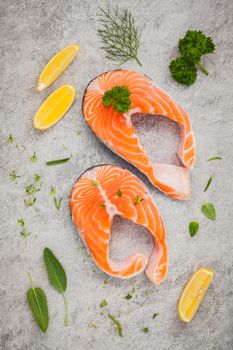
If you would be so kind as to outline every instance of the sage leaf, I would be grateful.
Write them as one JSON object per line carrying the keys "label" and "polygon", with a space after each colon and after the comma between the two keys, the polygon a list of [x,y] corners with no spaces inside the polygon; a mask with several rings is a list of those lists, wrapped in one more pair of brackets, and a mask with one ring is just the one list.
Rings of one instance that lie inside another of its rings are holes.
{"label": "sage leaf", "polygon": [[30,274],[28,274],[31,286],[31,287],[27,292],[27,297],[28,303],[30,307],[36,322],[41,330],[41,331],[45,333],[48,327],[49,318],[48,313],[48,308],[46,296],[44,292],[41,288],[35,287],[32,278]]}
{"label": "sage leaf", "polygon": [[189,232],[191,237],[194,237],[196,234],[199,228],[199,223],[197,221],[193,221],[189,223]]}
{"label": "sage leaf", "polygon": [[201,210],[204,215],[211,220],[215,220],[216,218],[216,211],[214,206],[211,202],[207,202],[202,205]]}
{"label": "sage leaf", "polygon": [[204,189],[204,191],[205,193],[208,189],[212,181],[213,177],[214,176],[211,176],[208,181]]}
{"label": "sage leaf", "polygon": [[45,163],[47,166],[51,166],[65,163],[70,160],[71,157],[68,157],[68,158],[53,160],[49,161]]}
{"label": "sage leaf", "polygon": [[64,302],[65,306],[65,316],[64,325],[67,326],[69,321],[68,310],[68,306],[65,292],[67,287],[67,279],[65,271],[62,265],[61,264],[50,249],[46,247],[45,249],[44,247],[44,260],[48,275],[49,280],[51,284],[57,291],[63,295]]}

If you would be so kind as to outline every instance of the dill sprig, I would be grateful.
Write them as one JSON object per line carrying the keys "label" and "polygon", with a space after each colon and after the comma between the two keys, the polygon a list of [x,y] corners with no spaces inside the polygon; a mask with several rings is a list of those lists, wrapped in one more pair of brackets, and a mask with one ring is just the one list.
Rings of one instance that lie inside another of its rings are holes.
{"label": "dill sprig", "polygon": [[101,39],[103,45],[104,46],[100,47],[106,51],[106,58],[107,58],[113,61],[116,61],[122,64],[128,61],[134,58],[141,67],[142,65],[137,56],[138,49],[140,45],[141,32],[140,28],[135,25],[134,20],[130,12],[126,9],[121,10],[116,6],[111,13],[109,5],[106,10],[100,7],[99,21],[102,26],[97,32]]}

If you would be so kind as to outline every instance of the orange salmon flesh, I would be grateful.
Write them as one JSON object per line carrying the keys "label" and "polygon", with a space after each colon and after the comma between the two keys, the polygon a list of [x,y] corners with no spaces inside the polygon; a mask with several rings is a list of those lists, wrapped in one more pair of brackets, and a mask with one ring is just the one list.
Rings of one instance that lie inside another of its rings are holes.
{"label": "orange salmon flesh", "polygon": [[[153,200],[144,184],[134,175],[130,172],[117,166],[109,165],[98,166],[86,171],[75,183],[71,192],[70,199],[70,208],[73,221],[79,233],[86,245],[94,261],[103,271],[112,276],[126,279],[136,275],[145,269],[146,274],[150,281],[155,284],[160,284],[164,279],[167,273],[168,265],[168,260],[164,225]],[[154,247],[150,258],[142,254],[137,252],[130,256],[125,261],[112,261],[109,257],[110,230],[113,222],[113,218],[116,214],[146,228],[153,237]]]}
{"label": "orange salmon flesh", "polygon": [[[168,196],[180,200],[188,200],[191,195],[191,190],[189,170],[194,166],[196,153],[195,146],[195,142],[190,120],[186,112],[177,104],[163,91],[156,86],[151,79],[144,75],[136,72],[125,70],[114,70],[102,74],[90,82],[86,89],[83,99],[83,113],[86,121],[90,127],[99,139],[114,152],[135,166],[147,176],[154,186]],[[136,113],[148,114],[148,119],[156,115],[161,115],[177,122],[180,128],[180,140],[177,149],[177,153],[183,165],[182,167],[173,165],[158,163],[153,164],[141,145],[131,121],[131,116]],[[127,86],[130,92],[131,108],[127,113],[118,114],[110,105],[107,109],[103,104],[103,97],[105,92],[112,89],[115,86]]]}

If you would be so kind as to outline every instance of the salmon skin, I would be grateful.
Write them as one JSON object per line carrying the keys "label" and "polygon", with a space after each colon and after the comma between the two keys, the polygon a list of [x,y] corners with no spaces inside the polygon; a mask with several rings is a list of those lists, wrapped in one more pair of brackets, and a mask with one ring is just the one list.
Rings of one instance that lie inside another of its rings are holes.
{"label": "salmon skin", "polygon": [[[156,86],[150,78],[142,74],[136,72],[125,70],[114,70],[102,74],[90,82],[85,91],[83,99],[83,112],[85,119],[90,127],[99,139],[114,152],[135,166],[147,176],[154,186],[155,186],[166,195],[179,200],[190,200],[191,192],[189,169],[193,168],[195,161],[195,144],[194,137],[190,121],[186,112],[178,105],[163,91]],[[141,145],[131,121],[131,116],[136,113],[148,114],[148,118],[154,117],[151,115],[162,115],[178,123],[180,130],[180,139],[177,150],[177,153],[183,165],[182,167],[167,164],[157,163],[153,164]],[[131,108],[127,113],[118,114],[111,105],[106,108],[103,104],[103,96],[105,92],[110,90],[115,86],[127,86],[130,92]]]}
{"label": "salmon skin", "polygon": [[[109,165],[102,165],[91,168],[81,175],[74,185],[70,197],[70,207],[72,219],[78,231],[89,251],[94,261],[100,269],[112,276],[126,279],[136,275],[145,269],[146,274],[150,281],[155,284],[161,284],[167,273],[168,263],[167,250],[165,238],[165,230],[163,222],[151,197],[146,187],[137,177],[127,170],[117,166]],[[112,261],[109,257],[110,230],[113,222],[113,217],[116,215],[120,216],[144,227],[151,233],[154,243],[154,247],[150,259],[141,253],[135,253],[122,262]]]}

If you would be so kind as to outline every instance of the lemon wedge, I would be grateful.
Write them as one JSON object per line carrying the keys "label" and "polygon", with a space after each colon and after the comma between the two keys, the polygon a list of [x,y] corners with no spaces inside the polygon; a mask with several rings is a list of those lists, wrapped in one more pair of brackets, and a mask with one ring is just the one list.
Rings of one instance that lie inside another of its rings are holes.
{"label": "lemon wedge", "polygon": [[78,51],[80,50],[80,46],[76,44],[72,44],[72,45],[67,46],[60,51],[52,57],[45,67],[40,75],[37,86],[37,91],[40,92],[47,88],[50,85],[54,82],[67,67],[73,60],[77,55]]}
{"label": "lemon wedge", "polygon": [[34,118],[33,125],[35,129],[42,130],[46,130],[58,122],[65,114],[71,106],[75,98],[76,93],[76,89],[71,85],[63,85],[52,93],[43,103],[38,110]]}
{"label": "lemon wedge", "polygon": [[179,302],[178,309],[178,314],[181,320],[185,322],[190,322],[195,314],[209,286],[213,279],[215,272],[209,269],[205,268],[201,268],[196,271],[187,284],[184,289]]}

